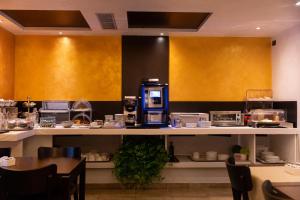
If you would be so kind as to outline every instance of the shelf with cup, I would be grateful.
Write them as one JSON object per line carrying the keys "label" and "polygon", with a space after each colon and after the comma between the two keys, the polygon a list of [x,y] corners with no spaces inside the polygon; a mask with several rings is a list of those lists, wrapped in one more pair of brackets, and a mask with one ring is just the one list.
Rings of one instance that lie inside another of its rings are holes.
{"label": "shelf with cup", "polygon": [[[206,152],[210,152],[215,155],[210,155],[212,156],[207,159],[210,160],[217,160],[217,155],[220,154],[225,154],[229,155],[229,151],[231,146],[232,146],[238,142],[238,137],[235,135],[212,136],[210,136],[212,135],[203,135],[199,136],[167,136],[167,139],[166,144],[169,148],[170,143],[173,143],[175,155],[188,155],[192,156],[195,153],[199,155],[196,155],[195,160],[199,159],[204,160],[206,160]],[[190,160],[192,162],[197,163],[199,163],[194,161]],[[197,165],[202,165],[201,163]]]}
{"label": "shelf with cup", "polygon": [[[246,164],[251,164],[255,163],[255,135],[203,135],[199,136],[167,136],[166,143],[167,149],[169,149],[170,144],[173,143],[175,155],[189,155],[184,160],[181,156],[179,160],[182,162],[173,164],[173,166],[191,166],[196,168],[199,167],[212,167],[225,166],[224,161],[230,156],[234,156],[238,162]],[[234,150],[236,154],[233,154],[232,149],[233,145],[239,147],[238,151]]]}
{"label": "shelf with cup", "polygon": [[58,135],[60,136],[55,136],[53,142],[54,146],[73,146],[80,147],[82,152],[82,157],[86,157],[86,168],[91,169],[110,169],[114,168],[113,162],[111,160],[113,154],[117,151],[120,146],[122,141],[120,135],[100,135],[102,136],[88,135],[83,136],[77,135]]}
{"label": "shelf with cup", "polygon": [[[167,169],[177,169],[175,168],[182,169],[189,169],[208,168],[225,168],[226,166],[224,161],[217,161],[219,160],[213,161],[205,161],[197,162],[193,161],[186,155],[179,155],[175,156],[178,158],[179,162],[175,163],[168,162],[165,167]],[[86,164],[86,168],[91,169],[112,169],[114,168],[114,164],[112,161],[106,162],[92,161],[88,161]],[[236,163],[238,165],[248,165],[253,164],[249,161],[241,161]]]}
{"label": "shelf with cup", "polygon": [[[168,162],[165,168],[172,168],[170,169],[179,168],[187,169],[200,168],[224,168],[226,167],[225,162],[224,160],[209,160],[193,161],[193,160],[190,155],[176,155],[176,158],[180,161],[178,162]],[[253,164],[249,161],[237,161],[236,164],[239,165],[248,165]]]}

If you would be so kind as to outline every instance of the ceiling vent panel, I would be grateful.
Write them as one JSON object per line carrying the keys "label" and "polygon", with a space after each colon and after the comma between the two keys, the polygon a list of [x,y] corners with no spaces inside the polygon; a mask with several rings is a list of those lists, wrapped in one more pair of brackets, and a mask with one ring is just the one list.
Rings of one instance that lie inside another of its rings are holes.
{"label": "ceiling vent panel", "polygon": [[183,29],[187,30],[187,29],[196,31],[205,23],[212,13],[206,12],[149,12],[131,11],[127,11],[128,25],[129,28],[147,28],[170,29]]}
{"label": "ceiling vent panel", "polygon": [[108,29],[112,30],[116,30],[117,28],[115,19],[113,14],[109,13],[98,13],[97,15],[99,20],[102,27],[102,29],[106,30]]}
{"label": "ceiling vent panel", "polygon": [[90,29],[89,25],[83,16],[80,11],[76,10],[71,11],[69,10],[0,10],[1,13],[5,16],[11,19],[16,23],[26,28],[41,28],[45,27],[50,28],[86,28]]}

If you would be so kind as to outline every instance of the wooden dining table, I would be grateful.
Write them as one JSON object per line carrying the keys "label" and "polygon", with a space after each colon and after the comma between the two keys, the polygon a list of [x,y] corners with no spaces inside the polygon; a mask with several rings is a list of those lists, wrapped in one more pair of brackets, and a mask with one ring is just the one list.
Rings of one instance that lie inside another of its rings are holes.
{"label": "wooden dining table", "polygon": [[262,185],[265,180],[270,180],[272,183],[273,187],[274,187],[285,194],[293,199],[298,200],[300,200],[300,196],[297,196],[298,193],[300,195],[298,191],[300,188],[300,176],[293,175],[286,172],[285,171],[284,166],[253,166],[255,167],[250,167],[253,185],[253,190],[249,193],[250,199],[251,200],[259,200],[264,199],[262,188]]}
{"label": "wooden dining table", "polygon": [[86,163],[85,159],[62,158],[52,158],[40,159],[33,157],[16,157],[16,164],[13,166],[5,167],[1,167],[11,170],[22,171],[27,170],[31,170],[43,167],[48,165],[53,164],[57,165],[57,173],[58,177],[62,179],[64,189],[62,189],[63,193],[63,199],[69,199],[69,195],[70,195],[67,191],[71,180],[77,179],[78,176],[79,178],[79,200],[85,200],[85,179]]}
{"label": "wooden dining table", "polygon": [[292,199],[296,200],[300,200],[300,184],[275,184],[273,187],[275,188],[286,195]]}

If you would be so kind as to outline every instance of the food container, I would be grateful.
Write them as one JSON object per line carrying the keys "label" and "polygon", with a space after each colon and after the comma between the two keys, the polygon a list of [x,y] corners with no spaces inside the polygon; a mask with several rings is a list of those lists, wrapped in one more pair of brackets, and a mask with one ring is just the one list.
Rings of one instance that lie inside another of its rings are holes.
{"label": "food container", "polygon": [[251,116],[250,121],[253,122],[274,123],[272,122],[278,123],[282,122],[286,122],[286,113],[284,110],[278,109],[255,109],[250,111]]}
{"label": "food container", "polygon": [[186,128],[196,128],[197,127],[197,123],[186,123]]}
{"label": "food container", "polygon": [[71,121],[65,121],[61,122],[61,125],[65,128],[71,128],[73,124],[73,122]]}
{"label": "food container", "polygon": [[56,121],[57,124],[61,123],[65,121],[70,121],[70,102],[68,101],[43,101],[42,104],[42,108],[39,110],[41,118],[42,117],[55,117]]}
{"label": "food container", "polygon": [[108,122],[113,121],[113,115],[105,115],[105,122]]}
{"label": "food container", "polygon": [[55,128],[56,126],[56,118],[54,117],[41,117],[40,120],[40,127],[47,128]]}
{"label": "food container", "polygon": [[197,125],[199,126],[197,127],[204,128],[210,128],[211,126],[211,121],[198,121]]}
{"label": "food container", "polygon": [[[198,123],[198,121],[209,121],[209,114],[205,113],[180,113],[175,112],[170,114],[170,120],[172,127],[186,127],[186,123]],[[180,120],[180,126],[178,123]]]}
{"label": "food container", "polygon": [[125,127],[125,115],[123,114],[115,114],[115,119],[117,123],[118,123],[120,127]]}

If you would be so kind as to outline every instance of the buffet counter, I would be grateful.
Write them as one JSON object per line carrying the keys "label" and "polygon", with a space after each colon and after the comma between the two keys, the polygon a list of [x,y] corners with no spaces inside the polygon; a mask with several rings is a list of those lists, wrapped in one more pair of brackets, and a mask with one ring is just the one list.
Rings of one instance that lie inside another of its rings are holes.
{"label": "buffet counter", "polygon": [[[114,153],[119,147],[122,141],[124,135],[157,135],[164,136],[166,150],[170,142],[174,143],[177,155],[183,155],[184,159],[180,159],[180,163],[169,163],[163,172],[165,178],[163,183],[228,183],[228,178],[225,166],[223,162],[194,162],[190,160],[188,156],[195,151],[204,152],[213,150],[222,153],[228,153],[228,151],[234,144],[238,144],[250,150],[248,163],[256,164],[256,149],[261,143],[268,144],[271,149],[284,160],[291,162],[296,162],[298,145],[297,140],[300,129],[296,128],[262,128],[240,127],[222,127],[200,128],[175,128],[145,129],[108,129],[102,128],[98,129],[82,128],[77,127],[71,128],[64,128],[60,125],[55,128],[37,128],[27,131],[13,131],[6,133],[0,135],[0,147],[10,147],[12,150],[12,156],[36,156],[37,149],[41,146],[46,146],[51,147],[54,145],[80,146],[85,153],[95,149],[100,152],[105,152]],[[112,162],[87,162],[87,183],[117,183],[112,171],[114,166]],[[179,172],[183,176],[176,176]]]}
{"label": "buffet counter", "polygon": [[56,135],[261,135],[275,135],[296,134],[300,133],[300,128],[263,128],[241,127],[222,127],[200,128],[172,128],[144,129],[139,128],[135,129],[108,129],[102,128],[98,129],[82,128],[77,127],[71,128],[64,128],[61,126],[56,126],[56,128],[36,128],[32,130],[26,131],[11,131],[6,133],[0,134],[0,142],[17,141],[22,140],[35,135],[53,136]]}
{"label": "buffet counter", "polygon": [[296,134],[300,133],[300,129],[294,128],[262,128],[240,127],[222,127],[200,128],[170,128],[144,129],[139,128],[135,129],[108,129],[102,128],[98,129],[80,128],[77,127],[73,128],[64,128],[60,126],[55,127],[57,128],[38,128],[34,129],[34,134],[37,135],[70,135],[68,134],[75,135],[208,135],[213,134],[224,135],[231,134],[236,135],[244,134],[248,135],[255,134]]}

